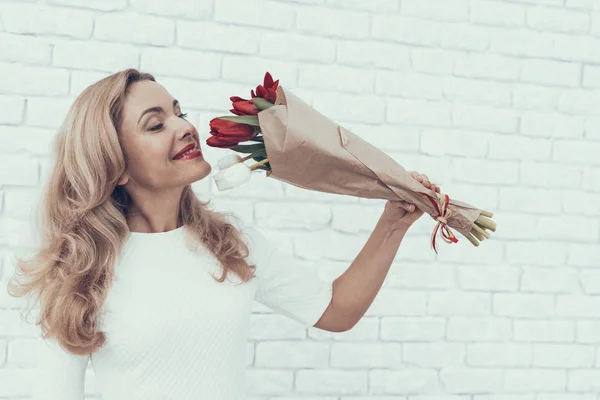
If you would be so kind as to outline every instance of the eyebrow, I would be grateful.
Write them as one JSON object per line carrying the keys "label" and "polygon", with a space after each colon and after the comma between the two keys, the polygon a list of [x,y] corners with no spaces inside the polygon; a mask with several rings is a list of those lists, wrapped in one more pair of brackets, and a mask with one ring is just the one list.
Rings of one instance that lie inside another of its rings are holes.
{"label": "eyebrow", "polygon": [[[143,116],[148,113],[155,112],[164,112],[164,110],[159,106],[155,106],[157,107],[152,107],[145,110],[141,115],[138,121],[138,125],[139,124]],[[174,98],[173,103],[173,108],[180,103],[177,101],[179,100],[175,99]]]}

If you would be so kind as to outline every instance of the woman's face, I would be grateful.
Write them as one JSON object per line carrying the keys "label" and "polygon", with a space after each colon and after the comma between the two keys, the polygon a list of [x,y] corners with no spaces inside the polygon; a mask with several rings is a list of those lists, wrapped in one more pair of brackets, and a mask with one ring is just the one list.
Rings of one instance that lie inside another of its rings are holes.
{"label": "woman's face", "polygon": [[153,81],[144,80],[134,83],[125,102],[123,121],[121,129],[122,145],[129,156],[127,168],[119,183],[152,190],[180,188],[202,179],[210,174],[212,166],[201,156],[190,159],[175,160],[174,156],[187,145],[195,143],[202,152],[199,135],[193,124],[186,120],[179,105],[163,86]]}

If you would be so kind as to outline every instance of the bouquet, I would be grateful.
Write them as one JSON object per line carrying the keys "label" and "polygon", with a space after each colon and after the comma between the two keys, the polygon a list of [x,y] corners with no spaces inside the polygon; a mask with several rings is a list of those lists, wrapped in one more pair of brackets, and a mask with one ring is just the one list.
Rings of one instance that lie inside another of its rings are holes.
{"label": "bouquet", "polygon": [[[431,235],[431,246],[436,253],[436,237],[439,230],[444,241],[448,243],[459,242],[449,227],[456,229],[476,247],[482,240],[491,238],[488,230],[495,232],[496,228],[492,213],[478,208],[427,188],[413,178],[406,169],[382,151],[345,128],[329,119],[273,80],[271,74],[267,72],[262,85],[251,91],[251,100],[232,95],[232,116],[221,116],[210,120],[210,135],[205,144],[214,147],[227,148],[246,155],[231,154],[219,160],[217,167],[219,171],[213,178],[219,191],[227,190],[247,182],[255,169],[266,170],[266,176],[309,190],[367,198],[408,201],[431,216],[437,223]],[[243,163],[251,158],[257,162],[249,166]],[[256,142],[251,144],[239,144],[243,142]]]}

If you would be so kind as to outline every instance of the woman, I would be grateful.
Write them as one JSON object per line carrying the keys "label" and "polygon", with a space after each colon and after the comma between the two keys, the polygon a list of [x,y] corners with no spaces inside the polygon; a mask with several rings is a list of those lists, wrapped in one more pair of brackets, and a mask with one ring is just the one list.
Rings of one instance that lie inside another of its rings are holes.
{"label": "woman", "polygon": [[[271,244],[255,228],[238,229],[225,219],[229,214],[212,211],[193,194],[191,184],[210,175],[211,167],[195,149],[201,149],[198,131],[182,114],[180,105],[151,75],[130,68],[107,77],[86,88],[72,105],[54,143],[54,167],[45,189],[39,217],[42,246],[31,260],[18,259],[17,271],[26,281],[9,285],[13,297],[35,293],[40,304],[39,324],[45,340],[32,385],[34,400],[84,400],[85,369],[90,359],[104,400],[161,399],[244,399],[245,391],[246,336],[254,300],[305,325],[338,332],[351,328],[342,300],[337,308],[333,306],[333,285],[320,279],[314,270],[293,267],[294,259]],[[387,202],[384,221],[402,220],[409,225],[423,213],[400,211],[411,206],[403,202]],[[366,300],[352,317],[359,318],[371,302]],[[385,277],[384,268],[379,268],[378,277]],[[373,286],[375,294],[381,284]]]}

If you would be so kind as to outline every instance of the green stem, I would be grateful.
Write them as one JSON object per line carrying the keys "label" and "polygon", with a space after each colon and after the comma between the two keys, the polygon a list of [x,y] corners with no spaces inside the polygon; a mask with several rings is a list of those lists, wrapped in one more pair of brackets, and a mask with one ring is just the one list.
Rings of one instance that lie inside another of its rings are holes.
{"label": "green stem", "polygon": [[265,159],[251,166],[250,169],[252,171],[266,163],[269,162],[268,158]]}

